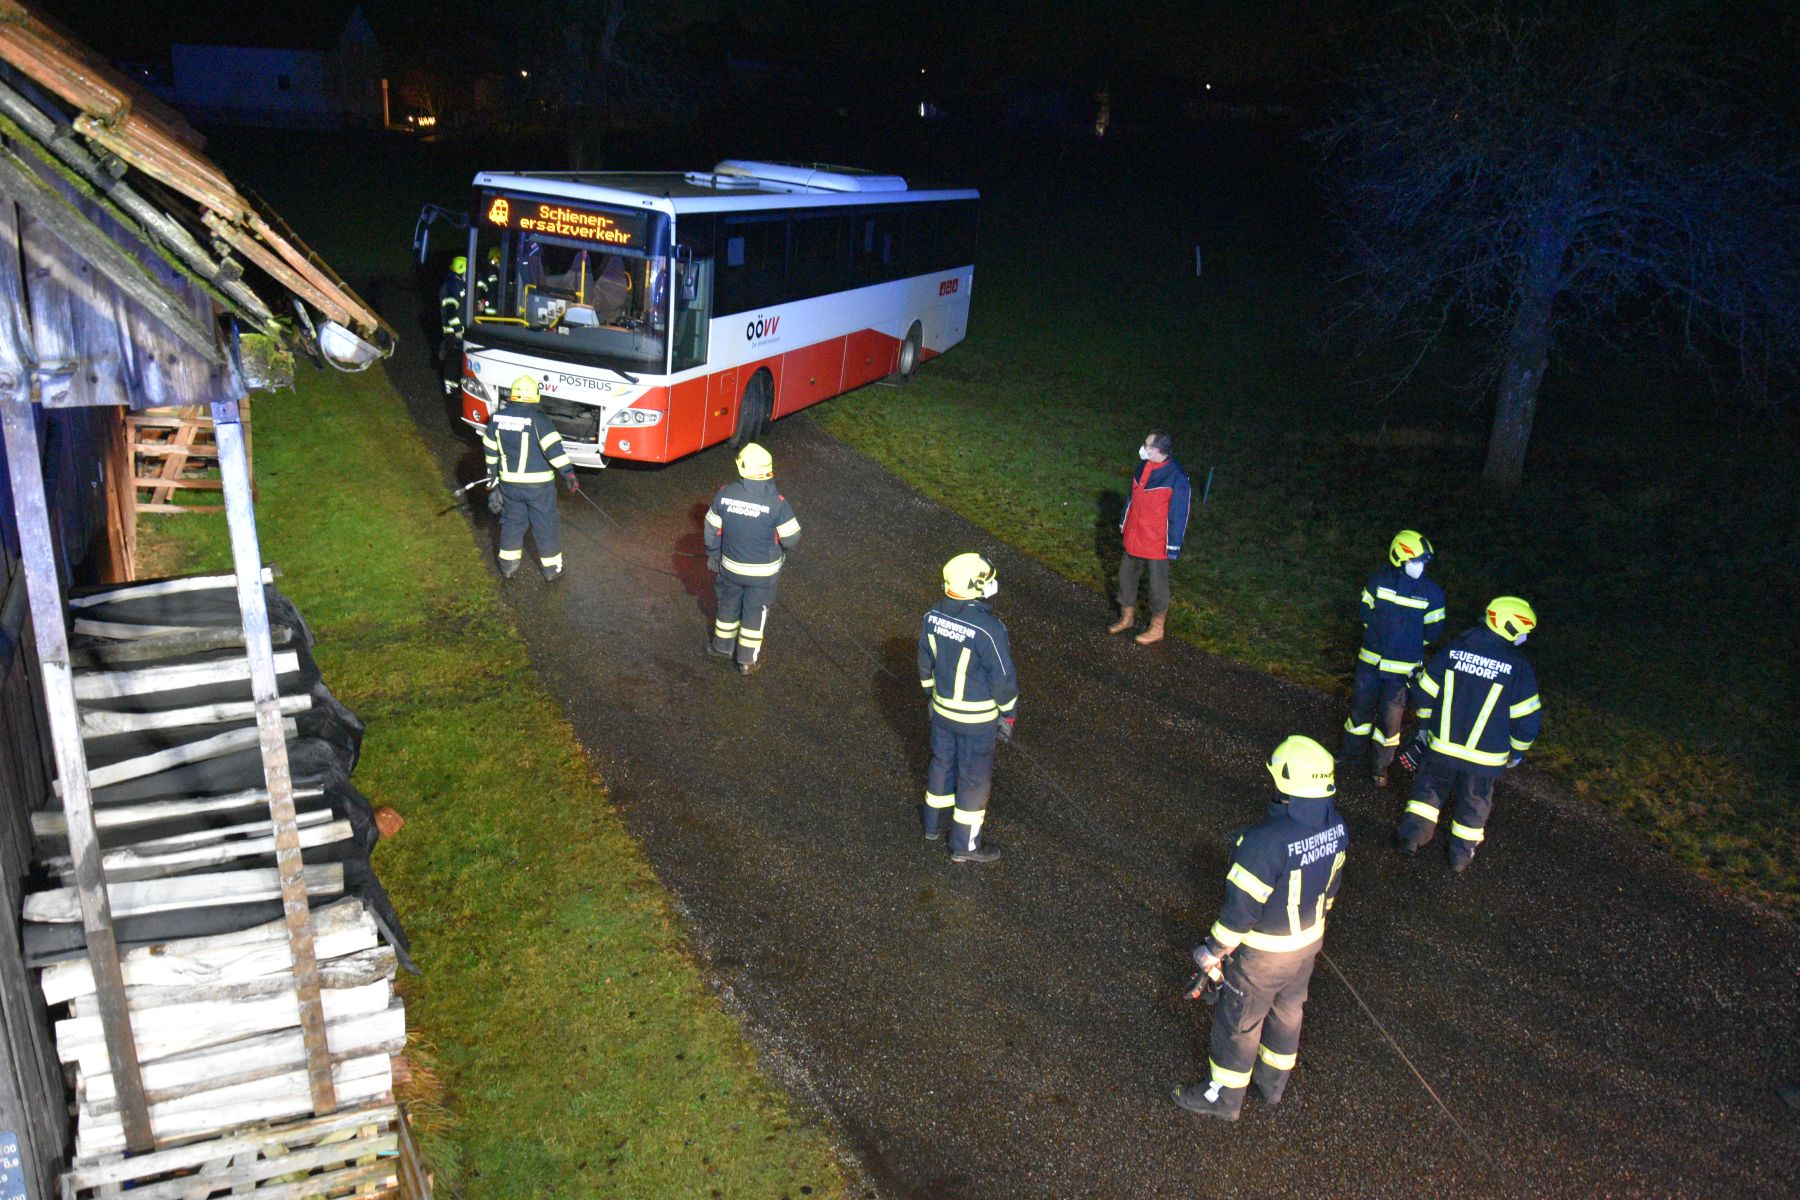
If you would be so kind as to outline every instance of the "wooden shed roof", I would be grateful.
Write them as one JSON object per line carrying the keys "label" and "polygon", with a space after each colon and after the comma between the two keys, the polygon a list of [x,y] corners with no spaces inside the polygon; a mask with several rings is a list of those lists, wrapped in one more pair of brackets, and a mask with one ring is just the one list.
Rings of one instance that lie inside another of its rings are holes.
{"label": "wooden shed roof", "polygon": [[[160,286],[164,265],[204,289],[216,304],[256,330],[286,338],[294,333],[283,319],[292,298],[306,305],[302,320],[333,320],[383,350],[391,350],[394,331],[266,207],[251,201],[200,151],[203,141],[179,116],[137,88],[84,46],[18,0],[0,0],[0,130],[22,153],[0,146],[0,188],[36,219],[50,225],[139,307],[165,321],[176,337],[205,358],[216,358],[217,341],[182,293]],[[147,264],[130,241],[149,248],[161,262]],[[87,231],[71,228],[72,215],[93,227]]]}

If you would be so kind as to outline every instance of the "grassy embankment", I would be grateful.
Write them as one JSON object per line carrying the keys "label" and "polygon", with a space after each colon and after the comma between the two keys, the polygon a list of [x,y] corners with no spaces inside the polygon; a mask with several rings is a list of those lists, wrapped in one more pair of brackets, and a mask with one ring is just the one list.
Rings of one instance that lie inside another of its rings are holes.
{"label": "grassy embankment", "polygon": [[[1559,358],[1546,387],[1527,488],[1512,497],[1479,486],[1485,428],[1447,389],[1424,383],[1380,406],[1358,399],[1307,337],[1323,256],[1306,234],[1318,221],[1291,175],[1247,176],[1235,165],[1192,173],[1199,197],[1149,207],[1141,197],[1174,195],[1164,184],[1072,168],[1046,190],[989,189],[969,340],[902,390],[871,388],[816,409],[822,426],[1072,580],[1109,593],[1126,467],[1147,426],[1171,428],[1195,486],[1195,513],[1174,579],[1173,633],[1220,655],[1346,694],[1359,632],[1352,619],[1360,586],[1399,527],[1419,527],[1436,542],[1453,632],[1474,623],[1491,595],[1517,591],[1535,603],[1544,627],[1530,648],[1545,694],[1544,733],[1532,758],[1583,797],[1617,811],[1682,862],[1787,912],[1800,911],[1800,805],[1793,800],[1800,726],[1791,564],[1800,560],[1789,479],[1800,456],[1778,430],[1753,426],[1711,396],[1690,407],[1671,379],[1601,356]],[[1206,274],[1194,279],[1192,244],[1206,243]],[[1217,467],[1211,504],[1198,507],[1208,468]],[[1335,745],[1337,729],[1306,730]],[[1076,254],[1066,235],[1086,230]]]}
{"label": "grassy embankment", "polygon": [[[706,991],[664,894],[552,700],[539,683],[463,519],[436,515],[447,495],[401,401],[379,370],[357,376],[305,372],[297,394],[268,397],[255,407],[255,449],[262,547],[319,636],[318,657],[330,687],[369,724],[356,786],[406,817],[406,827],[376,850],[376,866],[407,926],[423,975],[404,979],[415,1061],[422,1069],[414,1109],[442,1178],[467,1196],[769,1197],[840,1194],[844,1184],[825,1137],[761,1076],[741,1030]],[[142,534],[159,568],[194,570],[230,564],[222,518],[147,518]]]}

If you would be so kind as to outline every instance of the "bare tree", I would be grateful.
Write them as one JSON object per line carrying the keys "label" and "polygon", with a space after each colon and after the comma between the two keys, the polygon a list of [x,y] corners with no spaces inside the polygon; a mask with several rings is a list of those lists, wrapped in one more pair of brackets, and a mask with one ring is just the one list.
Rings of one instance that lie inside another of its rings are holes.
{"label": "bare tree", "polygon": [[1755,98],[1758,82],[1744,62],[1727,59],[1693,5],[1622,3],[1597,15],[1592,4],[1453,2],[1410,11],[1386,28],[1388,51],[1356,75],[1348,98],[1318,134],[1351,268],[1345,316],[1413,349],[1402,380],[1448,328],[1471,329],[1485,347],[1471,382],[1492,389],[1495,407],[1484,476],[1508,486],[1520,482],[1539,391],[1559,333],[1576,331],[1606,337],[1650,330],[1711,365],[1729,360],[1739,381],[1760,396],[1800,359],[1800,168],[1791,129]]}

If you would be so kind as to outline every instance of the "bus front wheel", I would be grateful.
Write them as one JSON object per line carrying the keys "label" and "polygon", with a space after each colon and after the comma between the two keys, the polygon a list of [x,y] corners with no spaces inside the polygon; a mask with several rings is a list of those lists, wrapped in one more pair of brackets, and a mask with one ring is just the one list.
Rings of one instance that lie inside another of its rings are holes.
{"label": "bus front wheel", "polygon": [[755,440],[765,432],[772,416],[772,380],[767,372],[759,370],[747,384],[740,402],[735,430],[729,444],[734,448],[739,448]]}
{"label": "bus front wheel", "polygon": [[922,327],[916,320],[909,330],[900,348],[895,371],[884,379],[885,383],[896,386],[904,385],[912,379],[920,359],[920,349],[922,345]]}

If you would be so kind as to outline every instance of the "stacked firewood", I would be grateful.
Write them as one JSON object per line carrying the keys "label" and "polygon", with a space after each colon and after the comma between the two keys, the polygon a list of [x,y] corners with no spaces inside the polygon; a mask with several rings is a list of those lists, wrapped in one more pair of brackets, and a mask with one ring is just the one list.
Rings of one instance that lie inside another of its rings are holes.
{"label": "stacked firewood", "polygon": [[[130,585],[73,598],[75,687],[105,875],[151,1128],[159,1148],[202,1139],[234,1138],[246,1146],[209,1158],[204,1143],[180,1158],[178,1195],[204,1196],[208,1169],[235,1187],[318,1141],[283,1171],[324,1169],[294,1195],[325,1195],[378,1182],[370,1164],[395,1167],[392,1057],[405,1048],[405,1015],[392,983],[398,967],[410,967],[403,933],[368,858],[380,834],[368,801],[349,782],[361,745],[362,725],[325,687],[312,656],[312,636],[294,606],[272,586],[265,587],[299,836],[312,915],[327,1044],[341,1117],[336,1124],[315,1119],[260,748],[233,579],[224,577]],[[127,1144],[84,935],[64,815],[55,800],[33,816],[39,886],[24,901],[24,946],[50,1006],[65,1006],[54,1028],[57,1053],[72,1078],[77,1113],[74,1173],[144,1189],[157,1155],[127,1160],[133,1171],[101,1171]]]}

